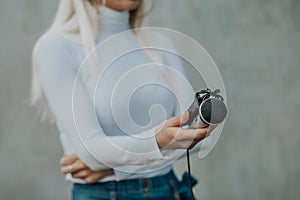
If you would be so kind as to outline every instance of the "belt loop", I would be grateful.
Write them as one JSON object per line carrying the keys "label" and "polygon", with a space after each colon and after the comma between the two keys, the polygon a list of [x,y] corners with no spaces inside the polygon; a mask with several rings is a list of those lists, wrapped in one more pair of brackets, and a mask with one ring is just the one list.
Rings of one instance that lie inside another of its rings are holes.
{"label": "belt loop", "polygon": [[175,175],[173,170],[172,170],[167,174],[169,183],[171,186],[173,190],[173,193],[175,200],[179,200],[181,199],[179,191],[180,189],[180,184],[178,180],[177,179],[176,175]]}
{"label": "belt loop", "polygon": [[117,200],[117,198],[116,191],[110,191],[110,200]]}
{"label": "belt loop", "polygon": [[146,178],[147,179],[143,179],[143,191],[144,195],[149,195],[150,193],[151,181],[150,180]]}
{"label": "belt loop", "polygon": [[110,196],[110,200],[117,200],[117,182],[112,182],[109,189],[110,191],[109,190]]}

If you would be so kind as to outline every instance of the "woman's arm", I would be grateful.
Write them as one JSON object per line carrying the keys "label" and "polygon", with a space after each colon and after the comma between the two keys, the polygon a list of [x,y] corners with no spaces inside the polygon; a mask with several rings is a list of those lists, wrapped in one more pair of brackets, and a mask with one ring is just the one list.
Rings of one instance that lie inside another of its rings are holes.
{"label": "woman's arm", "polygon": [[[125,136],[119,136],[107,137],[99,125],[91,100],[86,90],[80,80],[76,86],[76,93],[73,94],[73,87],[77,77],[77,71],[74,62],[75,58],[72,54],[71,49],[68,49],[68,42],[61,36],[52,34],[41,39],[37,44],[35,50],[35,55],[41,82],[50,107],[55,117],[59,129],[67,134],[79,158],[88,166],[95,171],[112,167],[121,166],[126,164],[139,165],[159,160],[168,159],[161,152],[157,144],[162,142],[170,144],[174,143],[170,148],[188,148],[191,146],[178,141],[183,139],[176,134],[178,130],[186,135],[185,140],[192,142],[195,138],[200,138],[205,134],[207,130],[201,129],[195,131],[189,130],[183,130],[179,129],[181,116],[171,120],[168,125],[177,125],[173,127],[164,126],[158,131],[156,137],[154,133],[155,129],[148,130],[153,137],[142,139]],[[119,145],[125,145],[129,147],[125,150],[134,152],[138,149],[142,154],[137,154],[126,152],[112,144],[111,141]],[[75,108],[79,112],[74,112],[72,101],[76,101],[76,105],[81,105]],[[74,120],[74,115],[76,116],[78,125]]]}

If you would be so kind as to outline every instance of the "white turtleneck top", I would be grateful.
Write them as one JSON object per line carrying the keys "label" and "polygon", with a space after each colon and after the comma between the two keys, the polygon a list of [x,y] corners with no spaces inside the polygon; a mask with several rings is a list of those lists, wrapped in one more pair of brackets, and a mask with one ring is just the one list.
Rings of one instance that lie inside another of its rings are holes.
{"label": "white turtleneck top", "polygon": [[[93,170],[98,170],[110,168],[114,168],[115,174],[99,181],[119,180],[150,177],[165,174],[172,168],[172,160],[177,159],[185,151],[181,150],[171,151],[160,151],[156,142],[154,128],[162,121],[176,115],[181,112],[170,90],[156,83],[167,83],[159,70],[150,66],[144,70],[136,72],[136,79],[151,79],[153,83],[138,87],[127,100],[128,94],[126,88],[132,87],[133,79],[122,79],[126,73],[130,72],[137,66],[153,62],[149,55],[143,51],[135,51],[121,57],[111,64],[101,78],[90,76],[86,79],[79,79],[76,85],[76,93],[72,93],[78,70],[84,59],[86,54],[78,36],[64,34],[51,30],[38,40],[35,48],[34,55],[38,69],[39,78],[50,108],[56,120],[56,124],[59,130],[61,143],[66,154],[77,153],[81,160]],[[98,23],[100,33],[97,39],[97,44],[116,34],[128,30],[129,12],[119,12],[100,6]],[[173,54],[161,51],[160,54],[164,63],[183,75],[185,74],[180,58]],[[186,109],[193,100],[193,91],[191,86],[175,82],[183,91],[184,104],[182,109]],[[132,49],[141,47],[134,33],[129,31],[126,45],[132,45]],[[112,43],[110,50],[122,48],[123,42],[119,43]],[[119,84],[121,79],[122,89],[117,94],[113,93],[115,86]],[[70,175],[66,178],[74,182],[83,182],[78,179],[73,179]],[[117,105],[116,109],[112,109],[112,104]],[[97,83],[96,89],[92,86]]]}

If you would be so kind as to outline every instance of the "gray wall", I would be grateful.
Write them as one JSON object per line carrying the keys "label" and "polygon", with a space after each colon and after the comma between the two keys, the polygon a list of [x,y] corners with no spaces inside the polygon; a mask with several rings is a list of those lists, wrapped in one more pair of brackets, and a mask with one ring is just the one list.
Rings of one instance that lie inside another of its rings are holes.
{"label": "gray wall", "polygon": [[[193,159],[192,164],[193,171],[200,181],[196,188],[199,199],[240,199],[271,199],[275,200],[290,199],[300,199],[300,161],[299,157],[300,147],[299,120],[300,76],[300,2],[296,0],[191,0],[187,1],[173,0],[159,0],[149,18],[148,24],[176,29],[194,38],[203,45],[215,60],[223,76],[227,91],[230,114],[225,125],[223,134],[212,152],[204,160]],[[59,170],[59,159],[62,153],[55,127],[39,123],[36,115],[24,102],[29,91],[30,77],[30,54],[35,40],[49,26],[57,6],[57,1],[35,0],[24,0],[20,1],[0,1],[0,41],[1,45],[0,64],[0,153],[0,199],[24,199],[33,200],[68,199],[71,185],[65,182]],[[181,159],[176,166],[176,172],[181,173],[186,169],[185,161]]]}

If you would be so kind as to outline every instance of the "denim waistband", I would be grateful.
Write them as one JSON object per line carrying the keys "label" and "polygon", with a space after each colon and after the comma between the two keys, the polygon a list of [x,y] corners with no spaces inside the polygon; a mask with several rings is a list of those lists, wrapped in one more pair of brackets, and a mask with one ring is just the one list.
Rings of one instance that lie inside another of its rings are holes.
{"label": "denim waistband", "polygon": [[81,189],[87,188],[87,187],[91,189],[93,188],[95,189],[100,187],[102,188],[106,188],[106,190],[127,191],[131,190],[133,188],[137,189],[138,188],[145,190],[153,188],[162,186],[163,185],[170,184],[170,179],[175,180],[176,178],[175,174],[174,173],[172,169],[171,171],[164,175],[147,178],[132,179],[119,181],[110,181],[101,183],[87,184],[74,183],[74,187]]}
{"label": "denim waistband", "polygon": [[[193,199],[190,186],[194,186],[198,181],[192,177],[191,182],[189,178],[188,173],[184,173],[180,182],[172,170],[164,175],[147,178],[132,179],[128,180],[118,181],[110,181],[102,183],[88,184],[84,184],[74,183],[73,191],[79,190],[93,193],[97,191],[98,192],[109,194],[112,196],[124,193],[128,194],[130,193],[139,191],[141,193],[145,194],[150,193],[156,189],[164,186],[169,185],[173,188],[173,193],[181,199]],[[113,199],[115,198],[110,198]]]}

